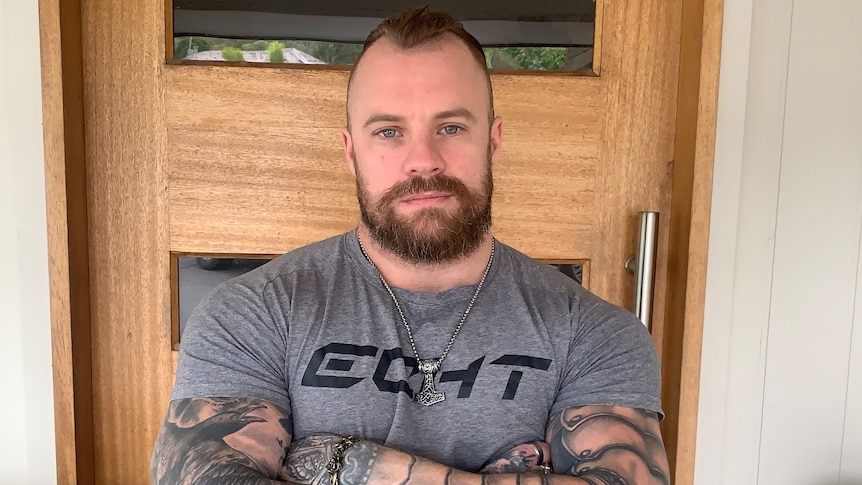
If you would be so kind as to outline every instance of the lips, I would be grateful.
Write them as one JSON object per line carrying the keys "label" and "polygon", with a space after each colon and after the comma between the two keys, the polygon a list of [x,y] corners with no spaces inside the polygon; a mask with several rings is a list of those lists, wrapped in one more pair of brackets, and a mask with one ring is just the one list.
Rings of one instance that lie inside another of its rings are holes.
{"label": "lips", "polygon": [[428,201],[436,199],[440,199],[450,197],[452,194],[444,192],[439,192],[435,191],[433,192],[424,192],[412,195],[404,199],[404,202],[411,202]]}
{"label": "lips", "polygon": [[378,203],[380,207],[394,207],[399,204],[419,206],[425,205],[432,206],[454,197],[459,200],[466,200],[471,194],[468,188],[458,179],[443,175],[436,175],[430,178],[416,177],[397,183],[383,194]]}

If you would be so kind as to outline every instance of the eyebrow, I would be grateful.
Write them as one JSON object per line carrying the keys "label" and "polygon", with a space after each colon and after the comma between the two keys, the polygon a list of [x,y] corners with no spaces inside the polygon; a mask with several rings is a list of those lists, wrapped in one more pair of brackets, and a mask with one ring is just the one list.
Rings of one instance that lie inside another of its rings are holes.
{"label": "eyebrow", "polygon": [[388,114],[374,114],[364,123],[363,128],[366,128],[373,124],[383,122],[393,123],[397,123],[401,122],[405,119],[400,116]]}
{"label": "eyebrow", "polygon": [[[456,108],[455,109],[447,110],[439,112],[434,115],[434,119],[439,120],[453,118],[463,118],[470,122],[475,122],[476,118],[467,108]],[[364,123],[363,127],[366,128],[373,124],[382,122],[393,123],[399,123],[404,121],[404,117],[391,114],[374,114]]]}
{"label": "eyebrow", "polygon": [[471,122],[475,122],[476,120],[475,116],[466,108],[455,108],[457,109],[448,110],[440,112],[435,115],[435,119],[463,118]]}

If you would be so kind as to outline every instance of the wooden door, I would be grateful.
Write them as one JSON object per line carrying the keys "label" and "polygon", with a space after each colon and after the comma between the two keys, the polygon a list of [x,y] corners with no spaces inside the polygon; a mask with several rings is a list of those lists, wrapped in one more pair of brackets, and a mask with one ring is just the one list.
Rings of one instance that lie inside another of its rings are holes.
{"label": "wooden door", "polygon": [[[77,353],[89,357],[90,386],[75,389],[89,394],[74,411],[85,415],[92,398],[92,455],[88,455],[88,437],[76,439],[80,477],[91,467],[97,484],[148,483],[148,461],[172,386],[176,360],[172,332],[172,254],[275,255],[350,229],[359,221],[353,182],[343,163],[338,130],[344,122],[347,70],[327,68],[178,65],[166,63],[166,6],[163,0],[80,0],[80,55],[86,194],[89,347]],[[503,156],[495,172],[494,235],[539,260],[583,261],[586,269],[584,285],[609,301],[631,308],[632,281],[623,264],[636,250],[637,211],[652,210],[662,213],[658,249],[653,335],[664,361],[681,349],[664,347],[666,329],[681,323],[665,320],[668,267],[685,262],[668,254],[674,173],[674,149],[684,0],[635,0],[620,2],[598,1],[595,76],[554,73],[493,73],[497,113],[504,118]],[[675,434],[678,402],[666,402],[666,428]],[[74,22],[76,15],[60,11],[61,21]],[[665,436],[673,460],[675,436]],[[690,201],[677,202],[684,212]]]}

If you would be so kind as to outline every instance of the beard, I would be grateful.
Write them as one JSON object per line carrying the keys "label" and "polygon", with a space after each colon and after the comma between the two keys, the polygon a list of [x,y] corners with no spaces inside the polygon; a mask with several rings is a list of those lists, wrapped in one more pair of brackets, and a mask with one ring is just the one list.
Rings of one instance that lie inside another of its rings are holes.
{"label": "beard", "polygon": [[[377,244],[406,262],[419,265],[437,265],[462,259],[478,249],[491,227],[491,201],[493,190],[490,155],[481,188],[473,191],[457,178],[444,175],[437,175],[429,178],[415,177],[395,185],[386,191],[375,201],[367,189],[355,159],[357,192],[362,221]],[[453,213],[437,207],[421,209],[408,216],[399,215],[395,209],[400,200],[410,195],[432,191],[446,192],[456,199],[458,206]]]}

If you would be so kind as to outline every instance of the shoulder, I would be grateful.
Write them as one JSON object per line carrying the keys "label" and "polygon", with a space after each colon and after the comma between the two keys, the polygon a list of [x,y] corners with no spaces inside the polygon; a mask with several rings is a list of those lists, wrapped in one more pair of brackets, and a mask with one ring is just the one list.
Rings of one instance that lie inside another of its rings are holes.
{"label": "shoulder", "polygon": [[262,292],[266,287],[280,281],[293,279],[300,275],[312,274],[325,275],[343,265],[350,258],[345,249],[344,240],[349,233],[335,236],[293,250],[280,256],[261,266],[230,281],[235,285],[245,286]]}
{"label": "shoulder", "polygon": [[546,298],[565,299],[570,307],[570,316],[576,331],[592,330],[599,326],[608,332],[614,332],[624,328],[638,332],[642,326],[637,318],[629,311],[604,299],[585,288],[580,284],[551,265],[542,263],[505,244],[500,244],[501,251],[511,262],[512,274],[519,286],[528,291],[544,295]]}
{"label": "shoulder", "polygon": [[344,239],[347,234],[341,234],[288,252],[246,273],[219,284],[205,297],[200,306],[206,308],[256,304],[263,304],[289,301],[300,280],[304,288],[313,289],[323,282],[333,279],[339,268],[343,268],[349,257],[344,247]]}
{"label": "shoulder", "polygon": [[512,275],[520,285],[533,288],[539,291],[546,291],[566,293],[576,295],[584,290],[580,284],[551,265],[539,262],[514,248],[503,243],[498,243],[499,251],[511,264]]}
{"label": "shoulder", "polygon": [[198,337],[203,341],[212,341],[220,336],[225,341],[234,341],[253,336],[247,331],[252,327],[257,332],[271,332],[270,338],[264,339],[269,343],[286,338],[288,324],[287,315],[294,302],[322,292],[322,284],[334,284],[333,271],[326,269],[338,264],[339,257],[346,260],[341,242],[343,235],[331,238],[294,250],[244,274],[219,284],[200,301],[190,315],[183,332],[184,348]]}
{"label": "shoulder", "polygon": [[512,277],[519,290],[531,293],[541,300],[559,303],[565,303],[569,308],[569,312],[577,312],[581,299],[595,297],[576,280],[560,271],[557,267],[536,260],[510,246],[500,243],[499,247],[502,254],[509,264]]}

